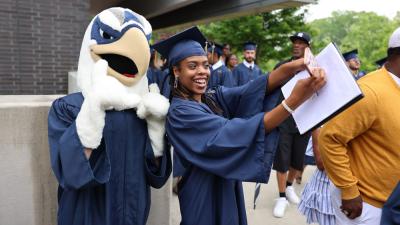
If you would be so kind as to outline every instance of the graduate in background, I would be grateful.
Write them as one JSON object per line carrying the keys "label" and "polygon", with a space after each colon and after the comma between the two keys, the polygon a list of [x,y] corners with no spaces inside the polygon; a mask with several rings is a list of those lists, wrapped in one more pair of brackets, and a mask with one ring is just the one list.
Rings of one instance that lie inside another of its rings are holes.
{"label": "graduate in background", "polygon": [[267,141],[270,132],[292,112],[315,92],[325,84],[324,72],[320,69],[314,72],[316,76],[301,80],[297,84],[289,98],[267,113],[263,112],[263,102],[266,95],[281,85],[283,81],[293,76],[295,71],[306,68],[302,59],[285,64],[279,69],[266,76],[261,76],[245,85],[232,88],[219,87],[212,91],[206,92],[207,84],[210,75],[209,64],[204,49],[206,40],[196,26],[158,43],[153,47],[163,55],[167,56],[171,73],[172,95],[171,105],[167,119],[166,128],[168,137],[174,148],[174,175],[183,177],[178,184],[178,194],[183,225],[205,224],[210,225],[243,225],[247,224],[243,193],[241,181],[266,182],[269,175],[274,149],[267,151],[276,143]]}
{"label": "graduate in background", "polygon": [[169,80],[168,71],[169,70],[165,71],[158,67],[158,62],[157,53],[152,47],[151,49],[151,54],[149,66],[147,73],[148,83],[150,84],[154,83],[158,85],[161,94],[167,98],[169,98],[170,91]]}
{"label": "graduate in background", "polygon": [[231,48],[229,44],[227,43],[225,43],[221,46],[223,46],[222,51],[223,49],[223,55],[222,53],[221,59],[225,66],[226,59],[230,54],[231,56]]}
{"label": "graduate in background", "polygon": [[243,53],[244,57],[244,61],[235,67],[232,72],[234,81],[235,81],[236,86],[240,86],[247,83],[248,82],[257,78],[257,77],[262,75],[262,72],[260,68],[255,64],[256,54],[257,45],[253,42],[249,41],[245,43],[244,44],[244,48]]}
{"label": "graduate in background", "polygon": [[358,57],[358,51],[359,50],[355,49],[353,50],[352,50],[343,54],[344,60],[345,58],[346,63],[353,75],[358,81],[358,79],[367,74],[363,71],[360,71],[361,62],[360,61]]}
{"label": "graduate in background", "polygon": [[225,64],[230,71],[231,71],[237,66],[238,62],[237,56],[235,54],[231,54],[226,57]]}
{"label": "graduate in background", "polygon": [[224,64],[224,63],[222,59],[223,51],[223,46],[216,43],[212,43],[208,48],[208,52],[207,55],[209,64],[211,64],[211,75],[208,82],[208,88],[214,88],[219,86],[232,87],[233,85],[232,73],[231,72]]}

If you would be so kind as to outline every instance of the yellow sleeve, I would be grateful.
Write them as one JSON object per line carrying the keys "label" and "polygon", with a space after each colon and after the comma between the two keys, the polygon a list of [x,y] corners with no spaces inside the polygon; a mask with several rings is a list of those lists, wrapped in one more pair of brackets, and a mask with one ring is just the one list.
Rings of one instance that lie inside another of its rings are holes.
{"label": "yellow sleeve", "polygon": [[374,92],[368,86],[360,86],[365,97],[335,117],[324,125],[319,136],[319,143],[320,151],[325,168],[329,177],[335,186],[342,190],[342,199],[352,199],[360,195],[357,185],[358,180],[352,173],[350,169],[349,157],[347,153],[351,150],[348,147],[348,143],[361,134],[370,128],[374,121],[377,113],[376,108],[377,102],[377,98]]}

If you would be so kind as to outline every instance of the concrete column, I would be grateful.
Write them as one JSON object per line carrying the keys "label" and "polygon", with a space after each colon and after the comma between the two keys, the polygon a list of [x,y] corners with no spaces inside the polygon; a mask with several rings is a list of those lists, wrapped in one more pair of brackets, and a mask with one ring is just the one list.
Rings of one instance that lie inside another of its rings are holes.
{"label": "concrete column", "polygon": [[77,71],[71,71],[69,72],[68,73],[68,94],[75,93],[75,92],[79,92],[80,90],[77,83]]}
{"label": "concrete column", "polygon": [[15,225],[47,225],[56,224],[57,188],[57,183],[51,171],[49,160],[49,154],[47,136],[47,116],[50,104],[50,102],[58,96],[0,96],[0,169],[1,173],[0,180],[0,224]]}

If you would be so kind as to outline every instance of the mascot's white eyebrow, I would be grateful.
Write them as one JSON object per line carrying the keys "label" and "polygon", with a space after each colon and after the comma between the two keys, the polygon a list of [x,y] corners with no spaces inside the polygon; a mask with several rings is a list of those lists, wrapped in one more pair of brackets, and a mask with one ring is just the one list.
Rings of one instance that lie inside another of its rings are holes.
{"label": "mascot's white eyebrow", "polygon": [[[115,12],[107,11],[103,11],[99,16],[99,18],[101,22],[106,24],[112,28],[113,29],[120,32],[127,26],[131,25],[132,24],[136,25],[141,28],[146,35],[147,35],[148,32],[143,25],[133,20],[131,20],[126,23],[124,23],[124,11],[113,11]],[[138,19],[141,20],[140,16]],[[151,33],[151,28],[150,31]]]}
{"label": "mascot's white eyebrow", "polygon": [[108,25],[109,26],[113,29],[117,31],[121,32],[122,29],[121,24],[124,22],[119,21],[117,17],[114,14],[109,11],[103,11],[103,12],[98,15],[100,16],[98,16],[101,22]]}

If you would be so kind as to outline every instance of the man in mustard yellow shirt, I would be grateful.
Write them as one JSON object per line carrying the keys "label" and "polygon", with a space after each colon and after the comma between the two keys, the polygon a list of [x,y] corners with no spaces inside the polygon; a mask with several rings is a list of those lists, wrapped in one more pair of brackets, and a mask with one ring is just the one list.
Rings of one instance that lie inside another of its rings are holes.
{"label": "man in mustard yellow shirt", "polygon": [[400,178],[400,54],[400,26],[390,37],[388,49],[388,62],[380,69],[370,73],[358,81],[360,87],[364,94],[364,98],[328,122],[323,128],[319,137],[321,154],[326,171],[334,186],[331,191],[332,202],[335,208],[336,224],[344,225],[349,224],[379,225],[383,206],[392,191]]}

